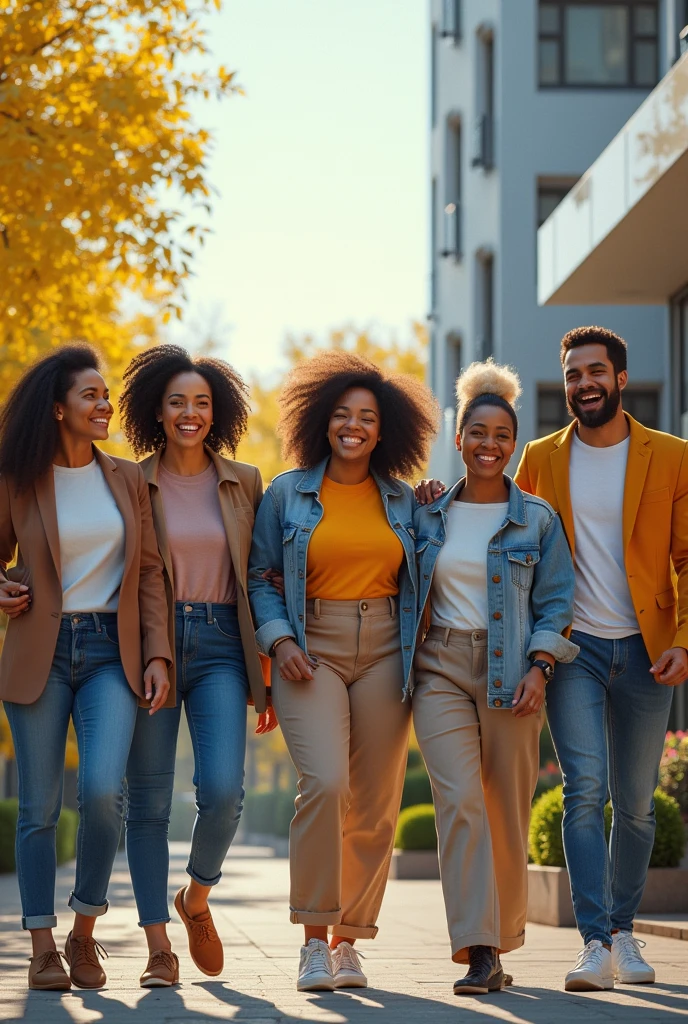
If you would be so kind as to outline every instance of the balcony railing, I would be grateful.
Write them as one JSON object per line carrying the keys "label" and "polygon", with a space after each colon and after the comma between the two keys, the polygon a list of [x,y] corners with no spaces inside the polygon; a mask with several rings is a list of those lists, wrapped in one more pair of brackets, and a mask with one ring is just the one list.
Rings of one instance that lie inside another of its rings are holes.
{"label": "balcony railing", "polygon": [[473,155],[471,163],[473,167],[480,167],[487,171],[494,167],[493,120],[489,114],[482,114],[475,121],[473,136]]}
{"label": "balcony railing", "polygon": [[461,38],[461,0],[443,0],[443,8],[441,32],[442,38],[449,39],[453,44],[457,44]]}
{"label": "balcony railing", "polygon": [[461,258],[460,210],[459,203],[448,203],[444,210],[444,236],[443,234],[444,245],[440,256],[447,258],[452,258],[457,261]]}

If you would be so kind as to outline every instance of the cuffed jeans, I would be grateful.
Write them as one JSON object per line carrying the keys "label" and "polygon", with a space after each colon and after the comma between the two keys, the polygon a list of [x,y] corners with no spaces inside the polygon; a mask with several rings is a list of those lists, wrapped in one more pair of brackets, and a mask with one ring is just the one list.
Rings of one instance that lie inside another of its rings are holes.
{"label": "cuffed jeans", "polygon": [[151,717],[146,709],[139,710],[127,771],[128,803],[126,822],[126,848],[141,927],[170,921],[167,890],[169,869],[168,831],[172,803],[176,749],[183,701],[194,751],[197,817],[193,829],[188,874],[202,886],[213,886],[221,879],[221,867],[238,827],[244,796],[243,784],[247,720],[248,680],[235,605],[192,603],[176,603],[175,616],[176,654],[176,707],[164,708]]}
{"label": "cuffed jeans", "polygon": [[137,700],[127,681],[119,655],[116,613],[78,613],[63,615],[50,674],[42,694],[33,704],[4,703],[16,752],[19,789],[19,811],[16,842],[16,860],[25,929],[55,928],[57,921],[54,911],[56,860],[56,828],[62,804],[65,749],[70,716],[74,721],[79,753],[77,793],[80,818],[77,838],[75,886],[68,903],[74,911],[86,916],[100,916],[108,910],[107,890],[121,831],[123,803],[123,780],[136,717]]}
{"label": "cuffed jeans", "polygon": [[[577,925],[586,943],[593,939],[610,944],[612,930],[631,930],[642,896],[655,836],[654,795],[672,698],[672,688],[658,684],[649,671],[651,663],[640,634],[617,640],[606,640],[574,630],[572,638],[582,649],[572,664],[558,664],[546,691],[548,719],[564,782],[563,840]],[[604,807],[610,792],[613,810],[613,825],[609,848],[605,840]]]}

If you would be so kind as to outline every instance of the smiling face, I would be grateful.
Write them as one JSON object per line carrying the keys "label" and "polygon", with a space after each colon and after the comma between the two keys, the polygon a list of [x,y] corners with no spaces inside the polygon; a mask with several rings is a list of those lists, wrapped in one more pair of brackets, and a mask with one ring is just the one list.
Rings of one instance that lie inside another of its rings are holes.
{"label": "smiling face", "polygon": [[109,400],[109,390],[101,374],[93,369],[86,369],[77,373],[64,401],[55,403],[54,412],[61,433],[69,435],[72,440],[87,441],[101,441],[107,439],[109,423],[113,413],[113,407]]}
{"label": "smiling face", "polygon": [[167,443],[186,448],[202,445],[210,430],[213,420],[212,397],[211,389],[207,381],[197,372],[184,372],[176,375],[170,379],[163,395],[161,407],[158,411],[158,421],[162,423]]}
{"label": "smiling face", "polygon": [[348,462],[369,458],[379,441],[381,424],[379,406],[375,396],[369,389],[353,387],[346,391],[339,399],[328,423],[328,437],[333,454]]}
{"label": "smiling face", "polygon": [[613,420],[617,413],[621,403],[621,393],[627,382],[627,371],[621,371],[617,376],[604,344],[590,344],[570,349],[565,356],[564,370],[567,404],[570,412],[585,427],[593,428],[603,426]]}
{"label": "smiling face", "polygon": [[482,480],[493,479],[504,472],[515,450],[514,422],[508,412],[500,407],[486,404],[476,406],[471,412],[461,432],[456,438],[457,448],[461,453],[468,473]]}

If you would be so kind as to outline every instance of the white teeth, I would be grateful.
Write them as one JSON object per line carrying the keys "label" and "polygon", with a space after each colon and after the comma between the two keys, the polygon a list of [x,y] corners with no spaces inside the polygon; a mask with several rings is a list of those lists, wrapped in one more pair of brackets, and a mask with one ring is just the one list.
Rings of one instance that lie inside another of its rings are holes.
{"label": "white teeth", "polygon": [[340,437],[341,441],[346,444],[359,444],[363,443],[363,439],[356,437]]}

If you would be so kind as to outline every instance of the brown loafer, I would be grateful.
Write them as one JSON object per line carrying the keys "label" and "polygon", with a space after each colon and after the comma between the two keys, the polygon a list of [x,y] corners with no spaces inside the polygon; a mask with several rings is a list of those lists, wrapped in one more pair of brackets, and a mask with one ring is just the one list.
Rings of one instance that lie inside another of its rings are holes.
{"label": "brown loafer", "polygon": [[29,965],[28,979],[29,989],[36,990],[53,990],[62,991],[71,989],[71,981],[62,963],[63,954],[55,950],[49,950],[30,958]]}
{"label": "brown loafer", "polygon": [[65,957],[70,966],[70,975],[72,983],[82,989],[96,989],[104,986],[107,979],[99,958],[106,958],[107,954],[103,947],[92,937],[82,936],[73,938],[71,930],[65,943]]}
{"label": "brown loafer", "polygon": [[158,950],[150,953],[147,966],[140,979],[141,987],[148,988],[173,986],[179,984],[179,962],[177,956],[169,950]]}
{"label": "brown loafer", "polygon": [[174,903],[176,909],[187,930],[189,941],[189,949],[192,960],[201,972],[208,976],[213,977],[218,975],[222,972],[224,964],[224,956],[222,944],[215,930],[211,914],[209,910],[194,917],[187,915],[183,903],[183,896],[187,887],[183,887],[176,895]]}

